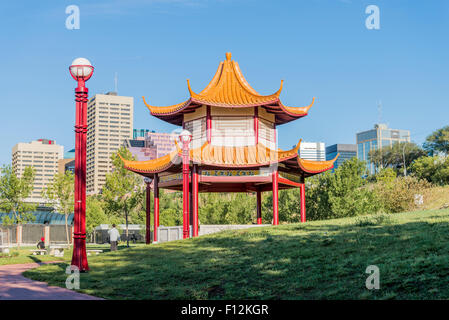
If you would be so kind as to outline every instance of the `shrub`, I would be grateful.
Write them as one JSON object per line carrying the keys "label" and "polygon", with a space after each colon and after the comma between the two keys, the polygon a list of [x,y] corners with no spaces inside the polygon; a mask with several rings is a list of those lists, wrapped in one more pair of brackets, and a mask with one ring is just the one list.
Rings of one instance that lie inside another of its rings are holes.
{"label": "shrub", "polygon": [[391,176],[387,177],[385,175],[380,177],[375,186],[375,191],[381,201],[383,210],[389,213],[393,213],[414,210],[420,205],[415,200],[415,195],[419,194],[423,194],[424,190],[431,187],[431,184],[425,180],[412,176],[400,177],[391,180]]}

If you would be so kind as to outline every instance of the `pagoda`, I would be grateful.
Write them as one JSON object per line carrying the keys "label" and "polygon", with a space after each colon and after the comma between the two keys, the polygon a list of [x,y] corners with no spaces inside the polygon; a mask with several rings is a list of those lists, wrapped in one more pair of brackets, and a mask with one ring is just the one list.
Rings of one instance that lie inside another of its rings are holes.
{"label": "pagoda", "polygon": [[[159,227],[159,188],[183,191],[183,237],[198,236],[198,192],[253,192],[257,194],[257,224],[262,224],[261,209],[261,192],[273,192],[273,225],[279,225],[278,210],[278,193],[280,189],[300,188],[300,215],[302,223],[306,221],[305,198],[305,178],[309,177],[333,168],[335,159],[328,161],[313,161],[300,158],[298,153],[301,141],[292,149],[285,151],[277,148],[276,127],[307,115],[315,100],[310,105],[303,107],[286,107],[279,99],[283,83],[275,93],[268,95],[261,95],[252,88],[244,78],[237,62],[231,59],[231,53],[226,53],[226,60],[220,63],[216,72],[209,84],[199,93],[194,92],[187,79],[188,90],[190,95],[186,101],[170,106],[153,106],[148,104],[143,96],[143,101],[153,116],[175,125],[182,126],[184,131],[172,152],[160,158],[144,161],[123,160],[125,168],[147,178],[147,193],[150,191],[148,180],[153,181],[154,197],[154,225]],[[149,212],[147,212],[147,236],[149,233]],[[154,227],[154,241],[157,241],[157,227]],[[147,203],[151,197],[147,194]]]}

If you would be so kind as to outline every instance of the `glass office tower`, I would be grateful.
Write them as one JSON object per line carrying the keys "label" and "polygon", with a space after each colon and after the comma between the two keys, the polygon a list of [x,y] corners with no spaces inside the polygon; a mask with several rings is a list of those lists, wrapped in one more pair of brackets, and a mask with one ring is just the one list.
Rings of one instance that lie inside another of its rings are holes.
{"label": "glass office tower", "polygon": [[370,174],[373,174],[377,172],[379,168],[376,168],[374,164],[369,161],[368,153],[372,150],[376,150],[380,148],[393,146],[392,145],[397,142],[410,142],[410,131],[408,130],[391,129],[385,124],[376,124],[373,129],[367,131],[356,133],[357,155],[358,159],[362,160],[367,162],[367,166]]}

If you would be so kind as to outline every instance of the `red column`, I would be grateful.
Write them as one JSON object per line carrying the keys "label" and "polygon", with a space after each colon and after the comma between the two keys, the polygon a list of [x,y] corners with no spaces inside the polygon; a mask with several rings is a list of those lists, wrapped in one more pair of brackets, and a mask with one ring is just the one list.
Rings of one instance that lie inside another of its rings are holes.
{"label": "red column", "polygon": [[155,173],[153,182],[154,186],[154,214],[153,241],[157,243],[158,240],[157,235],[158,237],[159,217],[159,193],[158,180],[159,182],[158,174],[156,174]]}
{"label": "red column", "polygon": [[87,260],[86,249],[85,211],[86,192],[86,145],[87,123],[87,112],[88,90],[85,86],[84,80],[78,80],[78,86],[75,90],[76,102],[76,118],[75,131],[76,135],[75,144],[75,193],[74,198],[75,202],[74,207],[74,244],[72,260],[71,264],[77,266],[80,271],[88,271],[89,269]]}
{"label": "red column", "polygon": [[151,242],[151,229],[150,231],[151,223],[150,224],[151,217],[151,191],[150,184],[148,181],[146,184],[146,244],[150,244]]}
{"label": "red column", "polygon": [[211,134],[212,126],[211,115],[211,111],[210,106],[207,106],[206,122],[207,138],[208,143],[211,143]]}
{"label": "red column", "polygon": [[273,172],[272,177],[272,184],[273,202],[273,225],[277,225],[279,224],[278,195],[278,172],[277,170]]}
{"label": "red column", "polygon": [[257,192],[257,224],[262,224],[261,209],[261,192],[259,189]]}
{"label": "red column", "polygon": [[183,174],[183,239],[189,238],[189,160],[188,147],[188,143],[185,143],[183,147],[183,170],[182,168]]}
{"label": "red column", "polygon": [[193,237],[197,237],[198,235],[198,191],[199,187],[198,182],[198,168],[197,164],[194,164],[193,167],[192,185],[193,201]]}
{"label": "red column", "polygon": [[210,106],[207,106],[206,117],[206,129],[207,139],[208,143],[211,143],[211,130],[212,126],[211,117],[211,113]]}
{"label": "red column", "polygon": [[302,177],[300,187],[300,210],[301,222],[306,222],[306,214],[305,195],[305,181],[304,177]]}
{"label": "red column", "polygon": [[257,106],[254,110],[254,123],[255,141],[256,146],[258,143],[258,139],[259,133],[258,135],[259,125],[258,108]]}

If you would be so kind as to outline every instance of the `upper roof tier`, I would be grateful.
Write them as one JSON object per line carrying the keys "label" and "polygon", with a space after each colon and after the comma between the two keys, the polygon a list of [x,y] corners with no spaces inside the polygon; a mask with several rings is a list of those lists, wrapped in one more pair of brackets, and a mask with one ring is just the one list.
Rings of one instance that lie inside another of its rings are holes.
{"label": "upper roof tier", "polygon": [[305,107],[290,107],[283,105],[279,98],[283,85],[282,80],[279,90],[270,95],[261,95],[251,87],[244,77],[236,61],[231,60],[231,52],[226,53],[226,60],[220,63],[214,76],[210,82],[200,93],[195,93],[192,89],[188,79],[187,82],[190,97],[184,102],[169,106],[154,106],[147,104],[144,97],[142,97],[145,104],[153,115],[163,120],[176,125],[182,125],[183,113],[189,113],[202,105],[230,108],[249,107],[264,107],[270,113],[274,113],[276,124],[283,124],[307,115],[314,102],[315,98],[313,98],[312,103]]}

